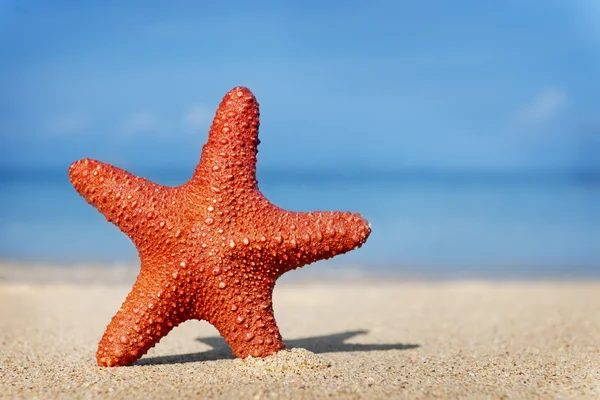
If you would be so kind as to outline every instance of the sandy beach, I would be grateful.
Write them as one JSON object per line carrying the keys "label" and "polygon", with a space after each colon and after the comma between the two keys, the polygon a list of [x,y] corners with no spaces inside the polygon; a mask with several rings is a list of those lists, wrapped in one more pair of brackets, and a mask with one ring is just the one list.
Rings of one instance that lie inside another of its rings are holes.
{"label": "sandy beach", "polygon": [[277,285],[273,299],[279,327],[289,349],[266,359],[234,359],[215,329],[205,322],[189,321],[176,328],[134,366],[106,369],[96,366],[95,349],[105,327],[125,297],[135,273],[90,268],[74,270],[22,270],[4,265],[0,271],[0,397],[15,398],[284,398],[600,398],[600,281],[579,282],[527,281],[379,281],[341,280],[284,282]]}

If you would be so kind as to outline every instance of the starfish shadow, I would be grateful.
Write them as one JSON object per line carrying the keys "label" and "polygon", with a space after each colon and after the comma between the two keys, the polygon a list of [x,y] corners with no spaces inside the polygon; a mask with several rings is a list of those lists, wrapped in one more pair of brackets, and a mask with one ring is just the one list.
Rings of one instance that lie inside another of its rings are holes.
{"label": "starfish shadow", "polygon": [[[285,340],[286,349],[303,348],[314,353],[341,352],[353,352],[387,350],[406,350],[421,347],[417,344],[364,344],[344,343],[349,339],[359,335],[367,334],[369,330],[356,330],[333,334],[299,339]],[[230,349],[222,337],[214,336],[213,337],[197,338],[196,340],[212,347],[209,351],[176,355],[151,357],[138,360],[134,365],[150,365],[184,363],[207,361],[211,361],[223,359],[234,359]]]}

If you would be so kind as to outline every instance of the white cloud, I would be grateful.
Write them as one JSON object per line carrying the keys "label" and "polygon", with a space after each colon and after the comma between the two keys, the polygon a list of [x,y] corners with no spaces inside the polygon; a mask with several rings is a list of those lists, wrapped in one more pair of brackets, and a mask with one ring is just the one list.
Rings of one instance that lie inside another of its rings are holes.
{"label": "white cloud", "polygon": [[120,132],[125,136],[134,136],[140,134],[147,134],[149,133],[156,134],[161,132],[161,125],[158,119],[152,114],[145,111],[134,113],[125,118],[120,127]]}
{"label": "white cloud", "polygon": [[153,113],[146,111],[140,111],[127,115],[122,121],[117,130],[124,138],[136,136],[140,135],[156,137],[179,135],[183,135],[184,133],[193,134],[200,132],[206,133],[212,119],[212,115],[208,108],[199,105],[195,105],[187,109],[179,119],[163,118]]}
{"label": "white cloud", "polygon": [[185,130],[192,133],[197,133],[198,131],[207,130],[212,118],[212,112],[207,107],[200,105],[195,105],[188,110],[185,114],[183,120],[183,126]]}
{"label": "white cloud", "polygon": [[56,117],[50,120],[47,125],[48,132],[54,135],[69,135],[82,133],[89,127],[91,119],[88,114],[78,113],[68,113]]}
{"label": "white cloud", "polygon": [[526,123],[535,124],[540,124],[548,122],[555,118],[562,110],[566,104],[566,94],[562,91],[555,88],[549,88],[540,92],[530,104],[523,108],[520,114],[520,120]]}

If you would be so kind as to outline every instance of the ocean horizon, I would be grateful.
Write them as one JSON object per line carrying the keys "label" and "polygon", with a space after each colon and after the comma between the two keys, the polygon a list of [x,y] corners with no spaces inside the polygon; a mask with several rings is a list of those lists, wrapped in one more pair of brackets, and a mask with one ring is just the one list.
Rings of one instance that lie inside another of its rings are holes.
{"label": "ocean horizon", "polygon": [[[596,171],[493,171],[421,170],[375,171],[356,168],[320,169],[258,169],[259,188],[275,205],[295,211],[336,210],[359,212],[371,222],[373,230],[370,238],[362,248],[320,263],[318,269],[328,271],[347,268],[358,271],[363,275],[406,275],[432,277],[600,277],[600,173]],[[138,263],[137,252],[130,240],[74,191],[68,180],[67,168],[5,168],[0,168],[0,259],[29,263],[72,265],[93,264],[117,265]],[[194,168],[153,168],[133,167],[130,171],[161,184],[172,186],[185,183]]]}

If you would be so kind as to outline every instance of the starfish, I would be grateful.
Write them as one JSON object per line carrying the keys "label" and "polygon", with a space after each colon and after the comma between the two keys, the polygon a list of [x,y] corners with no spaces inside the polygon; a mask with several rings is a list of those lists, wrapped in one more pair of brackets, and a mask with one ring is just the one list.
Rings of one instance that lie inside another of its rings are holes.
{"label": "starfish", "polygon": [[226,94],[219,107],[209,132],[208,142],[203,146],[200,161],[191,179],[183,185],[174,187],[162,186],[118,168],[92,159],[85,159],[74,162],[69,169],[70,180],[77,192],[129,237],[138,250],[141,266],[137,279],[121,307],[111,321],[98,345],[97,361],[100,366],[121,366],[135,362],[175,327],[188,319],[206,320],[220,332],[236,357],[265,357],[285,348],[273,314],[272,294],[277,279],[287,271],[358,248],[366,241],[371,231],[369,223],[359,215],[346,212],[294,212],[281,209],[273,204],[259,191],[256,173],[259,119],[259,104],[248,88],[236,87]]}

